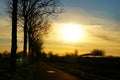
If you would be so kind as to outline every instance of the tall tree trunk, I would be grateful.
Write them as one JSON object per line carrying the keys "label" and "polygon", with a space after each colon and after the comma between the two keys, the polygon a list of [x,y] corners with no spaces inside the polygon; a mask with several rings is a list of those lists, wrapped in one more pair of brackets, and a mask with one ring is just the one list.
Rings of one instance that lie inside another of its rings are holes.
{"label": "tall tree trunk", "polygon": [[29,44],[29,48],[28,46],[29,51],[29,55],[31,55],[31,38],[29,32],[28,33],[28,37],[29,43],[28,41]]}
{"label": "tall tree trunk", "polygon": [[23,47],[24,49],[23,48],[24,54],[24,56],[27,56],[27,19],[25,17],[24,26],[24,43]]}
{"label": "tall tree trunk", "polygon": [[28,53],[29,57],[29,63],[31,63],[31,42],[29,32],[28,33],[28,41],[29,39],[28,44],[29,44],[28,49],[28,51],[29,55]]}
{"label": "tall tree trunk", "polygon": [[26,2],[28,1],[24,0],[23,1],[23,11],[24,23],[24,42],[23,49],[25,58],[27,55],[27,36],[28,38],[27,33],[27,26],[28,28],[27,23],[28,22],[27,19],[26,6]]}
{"label": "tall tree trunk", "polygon": [[17,6],[18,0],[13,0],[13,4],[12,17],[12,39],[11,43],[12,41],[11,50],[11,68],[10,66],[11,71],[14,71],[12,72],[16,71],[16,57],[17,43]]}

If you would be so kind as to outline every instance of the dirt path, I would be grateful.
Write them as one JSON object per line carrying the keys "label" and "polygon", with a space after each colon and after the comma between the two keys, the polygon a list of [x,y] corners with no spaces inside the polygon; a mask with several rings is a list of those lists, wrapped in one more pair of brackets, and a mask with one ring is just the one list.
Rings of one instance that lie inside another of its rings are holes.
{"label": "dirt path", "polygon": [[49,66],[46,64],[42,62],[41,62],[39,66],[39,68],[36,73],[34,79],[35,80],[81,80],[71,75],[60,70],[54,68],[50,66]]}

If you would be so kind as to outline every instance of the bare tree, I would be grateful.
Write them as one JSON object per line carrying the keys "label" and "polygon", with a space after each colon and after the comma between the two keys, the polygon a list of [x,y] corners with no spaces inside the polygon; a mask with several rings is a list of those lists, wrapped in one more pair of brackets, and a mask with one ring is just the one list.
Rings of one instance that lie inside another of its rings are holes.
{"label": "bare tree", "polygon": [[[12,72],[13,70],[13,73],[16,69],[16,57],[17,43],[17,8],[18,0],[11,0],[10,3],[10,8],[8,8],[12,10],[8,10],[12,12],[9,12],[9,14],[12,20],[12,34],[11,47],[11,62],[10,66],[11,64],[10,68]],[[8,6],[9,6],[9,5],[8,4]]]}
{"label": "bare tree", "polygon": [[[18,23],[20,23],[21,26],[22,24],[24,35],[24,44],[23,49],[25,57],[27,54],[27,42],[28,40],[26,39],[29,39],[29,44],[30,42],[29,47],[31,44],[31,47],[33,46],[33,43],[37,43],[41,44],[39,45],[39,49],[41,45],[42,47],[43,41],[43,37],[46,33],[47,34],[48,31],[51,24],[50,19],[51,21],[51,17],[55,16],[62,11],[61,5],[59,1],[60,0],[17,0],[18,4],[18,12],[15,12],[13,15],[15,15],[15,13],[17,18],[17,14],[18,14],[18,18],[17,19],[16,17],[16,21],[18,19]],[[11,2],[9,3],[8,4],[9,9],[9,13],[12,13],[13,6],[11,6],[12,4],[12,1],[10,0]],[[13,16],[11,15],[10,15],[11,18]],[[31,49],[32,51],[33,49],[31,48]],[[15,46],[14,48],[16,48]],[[30,50],[30,46],[29,49]]]}
{"label": "bare tree", "polygon": [[[29,15],[28,12],[28,6],[27,8],[28,4],[28,0],[19,0],[18,14],[19,20],[21,22],[22,20],[23,27],[24,37],[24,41],[23,48],[24,56],[28,55],[27,54],[27,27],[28,15]],[[20,23],[20,24],[21,24],[22,23]]]}
{"label": "bare tree", "polygon": [[32,58],[31,59],[33,58],[33,60],[36,56],[37,60],[37,62],[40,54],[38,53],[41,53],[43,42],[43,37],[47,34],[49,29],[51,25],[51,24],[48,20],[40,19],[38,20],[36,17],[35,19],[31,19],[28,21],[30,21],[28,25],[29,25],[28,33],[29,41],[29,54]]}
{"label": "bare tree", "polygon": [[20,0],[19,4],[19,8],[18,8],[19,10],[18,15],[19,13],[19,18],[20,22],[23,22],[24,34],[24,52],[26,55],[27,43],[27,37],[29,40],[29,52],[30,54],[33,49],[31,48],[30,50],[30,47],[32,47],[34,42],[39,43],[39,39],[40,41],[41,39],[40,44],[41,45],[43,38],[42,40],[43,35],[45,35],[48,31],[51,23],[48,21],[50,21],[50,17],[52,16],[56,16],[57,14],[61,12],[61,8],[60,5],[59,0]]}

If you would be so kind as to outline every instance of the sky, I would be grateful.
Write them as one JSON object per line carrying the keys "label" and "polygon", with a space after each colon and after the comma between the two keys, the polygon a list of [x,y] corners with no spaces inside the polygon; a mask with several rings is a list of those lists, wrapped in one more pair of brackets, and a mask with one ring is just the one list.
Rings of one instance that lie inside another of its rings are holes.
{"label": "sky", "polygon": [[[64,55],[66,53],[72,53],[75,51],[73,50],[78,50],[79,54],[83,54],[88,53],[94,49],[100,49],[105,51],[106,53],[106,55],[119,56],[120,56],[120,36],[119,38],[120,32],[120,8],[120,0],[61,0],[61,2],[63,5],[63,12],[60,14],[58,16],[54,21],[49,34],[45,37],[44,45],[43,46],[43,50],[47,52],[51,51],[56,54],[60,55]],[[9,18],[7,14],[6,13],[6,8],[4,4],[4,0],[0,0],[0,52],[6,51],[4,50],[10,51],[11,41],[11,26]],[[18,51],[22,50],[23,42],[23,38],[22,34],[23,34],[21,29],[18,29]],[[70,27],[71,23],[73,26],[74,27],[78,26],[80,30],[79,33],[77,33],[79,38],[77,39],[76,38],[74,34],[73,37],[71,33],[75,33],[77,32],[76,29],[75,28],[71,28],[74,30],[70,30],[71,32],[68,32]],[[72,41],[69,40],[72,39],[76,39],[76,40]],[[69,27],[69,28],[66,29],[66,27]],[[81,35],[82,37],[79,36]]]}

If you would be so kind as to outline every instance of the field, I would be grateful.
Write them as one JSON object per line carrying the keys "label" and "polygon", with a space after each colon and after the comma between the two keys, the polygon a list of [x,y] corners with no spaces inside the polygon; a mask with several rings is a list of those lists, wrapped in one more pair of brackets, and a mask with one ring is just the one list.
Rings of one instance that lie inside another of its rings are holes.
{"label": "field", "polygon": [[69,59],[64,58],[62,59],[61,57],[61,60],[58,58],[57,57],[55,61],[55,59],[50,62],[50,61],[49,59],[49,64],[60,69],[65,71],[66,72],[71,73],[71,74],[80,78],[83,80],[119,80],[120,78],[120,68],[119,70],[120,64],[120,58],[118,57],[82,57],[78,58],[75,58],[71,60],[70,61],[70,57]]}

